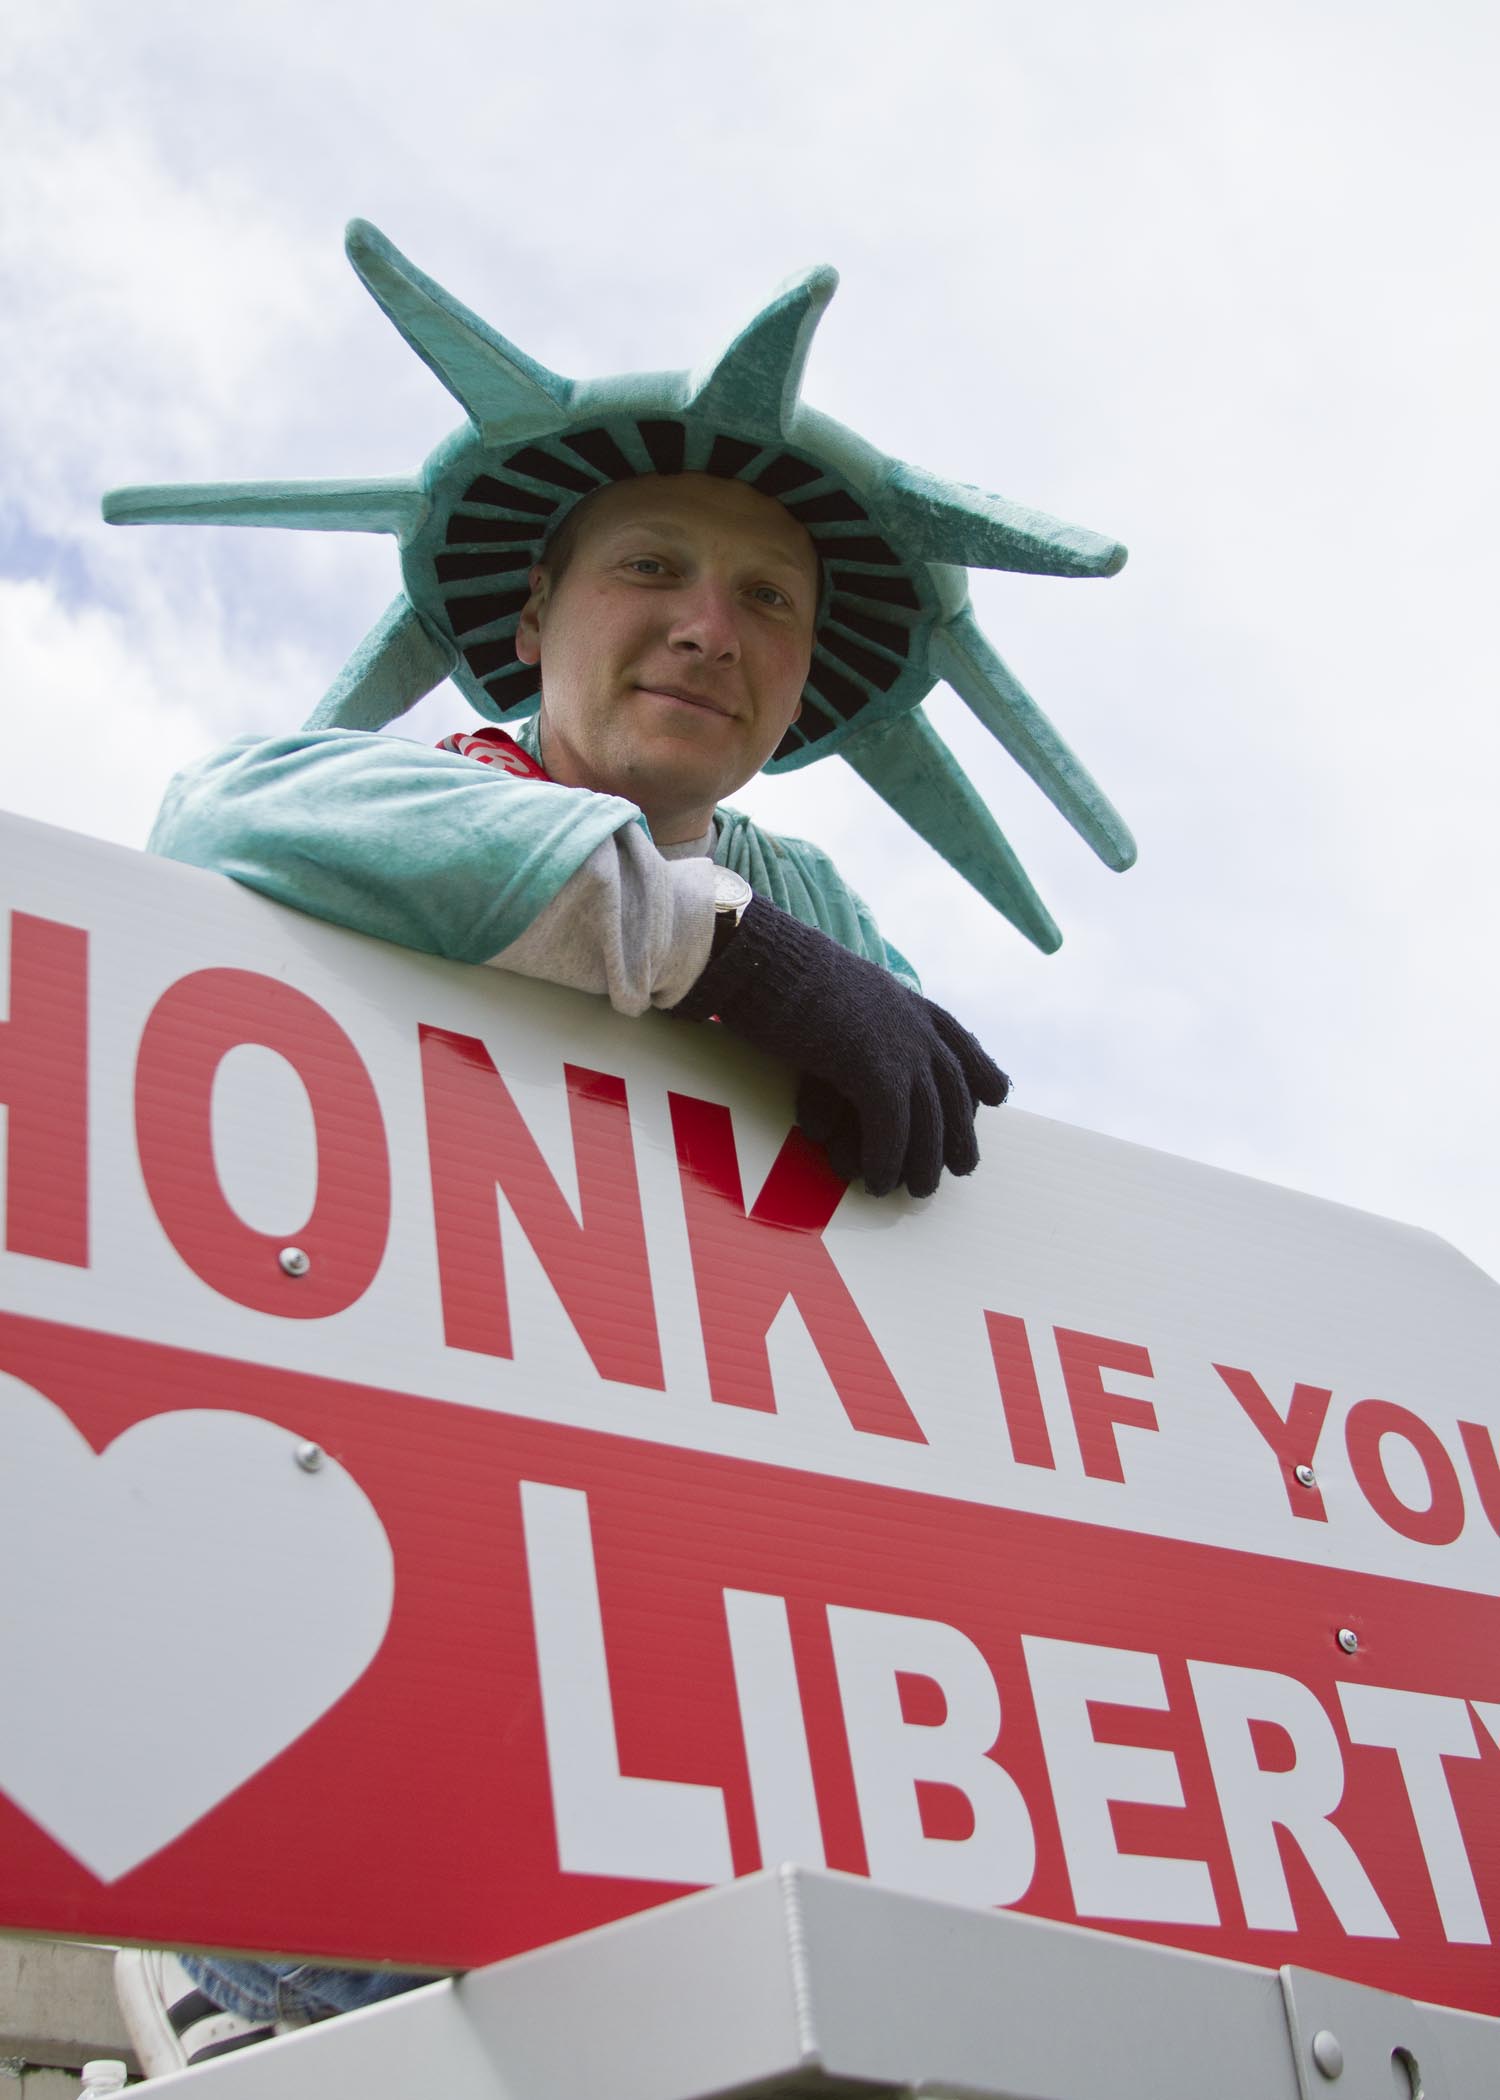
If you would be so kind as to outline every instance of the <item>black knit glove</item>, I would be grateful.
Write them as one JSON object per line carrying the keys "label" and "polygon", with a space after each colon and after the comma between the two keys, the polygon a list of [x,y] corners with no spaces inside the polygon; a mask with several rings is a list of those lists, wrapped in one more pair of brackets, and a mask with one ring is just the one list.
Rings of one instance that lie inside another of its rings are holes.
{"label": "black knit glove", "polygon": [[826,1146],[836,1171],[849,1180],[861,1173],[871,1195],[885,1195],[902,1183],[916,1196],[934,1192],[943,1168],[960,1175],[971,1173],[979,1160],[974,1125],[976,1106],[1004,1102],[1010,1082],[954,1017],[823,934],[756,896],[745,908],[737,932],[672,1012],[690,1020],[716,1018],[751,1044],[800,1068],[797,1121],[807,1135]]}

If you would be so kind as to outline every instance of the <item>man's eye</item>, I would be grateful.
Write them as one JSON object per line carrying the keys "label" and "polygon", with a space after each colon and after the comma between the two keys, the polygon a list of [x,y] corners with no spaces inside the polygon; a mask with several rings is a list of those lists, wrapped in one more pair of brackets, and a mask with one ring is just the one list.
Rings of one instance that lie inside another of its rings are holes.
{"label": "man's eye", "polygon": [[778,607],[789,607],[791,602],[785,593],[773,586],[764,585],[756,587],[754,595],[759,602]]}
{"label": "man's eye", "polygon": [[665,574],[665,564],[656,557],[632,557],[625,566],[636,572],[644,574]]}

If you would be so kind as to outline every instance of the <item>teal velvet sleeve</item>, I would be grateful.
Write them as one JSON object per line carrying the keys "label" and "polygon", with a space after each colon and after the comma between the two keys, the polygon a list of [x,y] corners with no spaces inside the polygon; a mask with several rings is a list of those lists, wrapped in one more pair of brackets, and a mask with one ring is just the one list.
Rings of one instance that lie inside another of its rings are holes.
{"label": "teal velvet sleeve", "polygon": [[642,813],[621,798],[506,775],[463,756],[368,732],[331,730],[263,739],[244,736],[181,771],[172,779],[148,843],[150,851],[225,874],[278,901],[345,927],[453,960],[483,963],[516,939],[599,844]]}

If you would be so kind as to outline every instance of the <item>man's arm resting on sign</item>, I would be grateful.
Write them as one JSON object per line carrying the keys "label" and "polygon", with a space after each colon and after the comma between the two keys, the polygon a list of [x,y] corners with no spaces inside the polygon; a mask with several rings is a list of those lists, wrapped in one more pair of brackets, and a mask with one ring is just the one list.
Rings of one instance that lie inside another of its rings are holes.
{"label": "man's arm resting on sign", "polygon": [[515,942],[600,845],[628,826],[650,845],[639,810],[629,801],[543,781],[508,777],[458,755],[368,732],[325,731],[270,738],[241,738],[184,769],[171,781],[149,842],[150,850],[232,877],[277,901],[340,925],[448,959],[482,964]]}
{"label": "man's arm resting on sign", "polygon": [[535,781],[421,745],[354,731],[264,740],[242,739],[186,769],[172,782],[152,835],[152,850],[230,875],[283,903],[350,928],[454,959],[477,961],[609,997],[619,1011],[634,1015],[681,998],[706,964],[713,921],[713,864],[709,859],[663,859],[630,802]]}
{"label": "man's arm resting on sign", "polygon": [[491,963],[607,995],[627,1014],[665,1005],[697,1019],[714,1015],[749,1042],[799,1068],[798,1120],[842,1172],[880,1194],[902,1184],[919,1194],[934,1189],[943,1167],[966,1174],[978,1160],[973,1127],[976,1104],[1003,1100],[1007,1082],[961,1025],[879,967],[758,896],[725,952],[711,963],[713,865],[705,858],[667,860],[657,853],[633,803],[493,771],[459,755],[368,733],[331,731],[238,741],[181,772],[171,784],[150,843],[157,852],[230,875],[280,902],[368,934],[454,960]]}

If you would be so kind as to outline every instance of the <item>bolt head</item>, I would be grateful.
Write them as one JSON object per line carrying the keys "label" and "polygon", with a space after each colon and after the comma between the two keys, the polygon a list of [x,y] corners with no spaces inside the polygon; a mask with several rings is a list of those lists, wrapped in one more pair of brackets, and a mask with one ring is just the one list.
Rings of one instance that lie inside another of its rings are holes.
{"label": "bolt head", "polygon": [[1352,1655],[1358,1651],[1359,1645],[1358,1635],[1350,1628],[1340,1628],[1336,1636],[1337,1644],[1344,1653]]}
{"label": "bolt head", "polygon": [[303,1470],[310,1473],[318,1470],[324,1465],[325,1455],[321,1447],[315,1442],[304,1440],[297,1445],[295,1455],[296,1464]]}
{"label": "bolt head", "polygon": [[1321,2029],[1314,2035],[1311,2045],[1311,2053],[1314,2064],[1323,2077],[1331,2081],[1340,2077],[1344,2067],[1344,2054],[1338,2038],[1331,2030]]}
{"label": "bolt head", "polygon": [[1296,1466],[1295,1471],[1295,1478],[1302,1487],[1310,1489],[1316,1485],[1316,1477],[1313,1467],[1309,1464],[1304,1463]]}
{"label": "bolt head", "polygon": [[278,1258],[281,1269],[290,1277],[298,1278],[307,1274],[311,1266],[311,1258],[302,1248],[289,1246],[280,1251]]}

